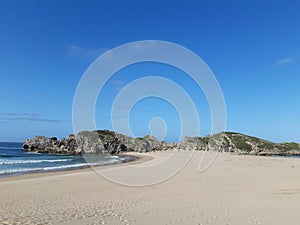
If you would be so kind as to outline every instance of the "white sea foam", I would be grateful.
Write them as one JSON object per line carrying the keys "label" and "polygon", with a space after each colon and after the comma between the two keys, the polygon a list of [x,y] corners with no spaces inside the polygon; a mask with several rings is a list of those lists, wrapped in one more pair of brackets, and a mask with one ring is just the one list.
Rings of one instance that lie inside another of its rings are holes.
{"label": "white sea foam", "polygon": [[90,164],[84,163],[79,163],[81,164],[76,164],[60,166],[48,167],[29,168],[17,168],[5,169],[0,171],[0,175],[10,174],[17,173],[37,172],[50,171],[64,170],[67,169],[78,168],[87,166]]}
{"label": "white sea foam", "polygon": [[0,175],[8,174],[17,173],[22,173],[29,172],[40,171],[44,168],[14,168],[12,169],[8,169],[2,170],[0,171]]}
{"label": "white sea foam", "polygon": [[44,153],[34,152],[23,152],[23,154],[42,154]]}
{"label": "white sea foam", "polygon": [[0,149],[24,149],[21,147],[5,147],[1,146]]}
{"label": "white sea foam", "polygon": [[111,160],[102,162],[86,163],[82,163],[67,165],[57,166],[51,167],[47,167],[43,168],[44,171],[55,170],[60,170],[74,168],[89,166],[97,166],[110,164],[119,162],[119,160],[113,159]]}
{"label": "white sea foam", "polygon": [[[17,173],[39,172],[43,172],[63,170],[73,169],[86,167],[89,166],[98,166],[116,163],[121,161],[120,160],[120,159],[116,157],[111,158],[113,159],[107,161],[101,162],[85,163],[81,163],[65,165],[56,166],[48,167],[27,168],[12,168],[8,169],[0,170],[0,175],[12,174]],[[26,160],[29,161],[52,161],[53,163],[53,160]],[[0,164],[4,162],[2,161],[0,161]],[[64,159],[67,160],[73,160],[71,159]],[[56,160],[56,162],[60,161],[61,160]],[[7,159],[6,163],[8,161]],[[16,161],[18,160],[13,160]]]}
{"label": "white sea foam", "polygon": [[27,164],[44,163],[46,162],[49,163],[62,162],[73,161],[73,159],[57,159],[49,160],[43,159],[45,160],[0,160],[0,165],[4,165],[21,164]]}

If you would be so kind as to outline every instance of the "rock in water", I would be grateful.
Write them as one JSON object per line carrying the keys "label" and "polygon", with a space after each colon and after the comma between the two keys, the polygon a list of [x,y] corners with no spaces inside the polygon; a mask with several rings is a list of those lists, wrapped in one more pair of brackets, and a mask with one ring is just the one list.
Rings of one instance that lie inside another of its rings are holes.
{"label": "rock in water", "polygon": [[66,154],[80,154],[74,134],[70,134],[68,138],[58,141],[56,137],[46,138],[48,137],[42,136],[35,136],[34,138],[25,140],[23,146],[24,151],[32,151],[42,153],[50,153],[57,154],[61,153]]}

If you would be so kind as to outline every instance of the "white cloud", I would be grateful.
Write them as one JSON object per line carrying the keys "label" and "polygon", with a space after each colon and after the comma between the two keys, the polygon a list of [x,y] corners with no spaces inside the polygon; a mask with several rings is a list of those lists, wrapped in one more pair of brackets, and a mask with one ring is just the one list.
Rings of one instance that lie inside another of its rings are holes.
{"label": "white cloud", "polygon": [[279,59],[275,62],[278,64],[284,64],[289,63],[295,61],[295,59],[293,58],[281,58],[283,59]]}
{"label": "white cloud", "polygon": [[70,45],[67,50],[67,54],[72,57],[83,58],[81,59],[90,60],[94,60],[101,55],[107,51],[108,49],[103,48],[91,49],[81,47],[77,45]]}
{"label": "white cloud", "polygon": [[0,113],[0,122],[17,121],[27,121],[42,122],[46,122],[55,123],[62,122],[59,120],[45,118],[43,114],[35,113]]}

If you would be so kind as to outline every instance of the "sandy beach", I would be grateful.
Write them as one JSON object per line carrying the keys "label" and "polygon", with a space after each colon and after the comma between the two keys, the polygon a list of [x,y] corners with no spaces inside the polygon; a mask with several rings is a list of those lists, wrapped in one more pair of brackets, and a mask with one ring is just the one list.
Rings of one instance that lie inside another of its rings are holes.
{"label": "sandy beach", "polygon": [[[87,224],[160,224],[243,225],[261,224],[272,225],[298,225],[300,220],[300,158],[241,156],[226,154],[219,154],[215,161],[207,171],[200,173],[197,168],[203,152],[195,152],[187,165],[174,176],[160,183],[143,187],[133,187],[117,184],[105,179],[92,169],[25,175],[0,179],[0,224]],[[148,164],[164,158],[166,152],[155,152],[151,153],[139,154],[140,159],[129,164],[139,165]],[[96,170],[104,170],[109,167],[100,167]],[[112,168],[120,165],[108,166]]]}

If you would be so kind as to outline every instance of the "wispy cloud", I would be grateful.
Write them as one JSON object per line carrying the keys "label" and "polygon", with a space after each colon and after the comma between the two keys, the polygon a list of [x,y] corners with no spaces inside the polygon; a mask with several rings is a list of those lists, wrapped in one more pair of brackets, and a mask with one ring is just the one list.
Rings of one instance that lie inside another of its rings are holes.
{"label": "wispy cloud", "polygon": [[280,58],[282,59],[278,59],[276,62],[277,65],[280,65],[293,62],[295,61],[295,58]]}
{"label": "wispy cloud", "polygon": [[0,97],[0,103],[8,103],[13,104],[24,105],[28,105],[26,106],[30,105],[34,105],[30,102],[26,101],[22,101],[10,98],[4,97]]}
{"label": "wispy cloud", "polygon": [[0,122],[17,121],[24,121],[41,122],[45,122],[54,123],[63,122],[60,120],[50,119],[45,117],[45,115],[37,113],[0,113]]}
{"label": "wispy cloud", "polygon": [[107,51],[109,49],[103,48],[96,48],[94,49],[86,48],[76,45],[70,45],[67,49],[67,54],[72,57],[79,58],[87,60],[94,60],[101,55]]}

